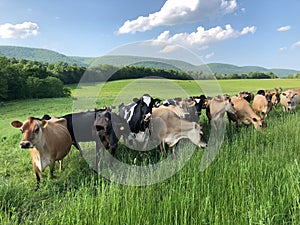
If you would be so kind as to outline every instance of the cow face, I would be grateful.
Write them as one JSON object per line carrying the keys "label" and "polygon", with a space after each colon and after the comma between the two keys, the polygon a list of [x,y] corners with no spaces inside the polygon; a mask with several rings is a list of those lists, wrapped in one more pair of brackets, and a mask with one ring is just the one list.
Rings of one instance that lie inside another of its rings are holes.
{"label": "cow face", "polygon": [[146,121],[148,121],[150,118],[152,114],[152,109],[154,105],[154,99],[150,96],[146,94],[145,93],[137,102],[136,100],[137,105],[136,108],[140,111],[142,118]]}
{"label": "cow face", "polygon": [[234,105],[231,100],[230,98],[225,98],[225,111],[228,113],[232,114],[236,114],[236,110],[234,109]]}
{"label": "cow face", "polygon": [[195,105],[194,105],[196,109],[198,117],[199,116],[201,115],[201,110],[206,108],[207,106],[208,101],[206,96],[205,95],[201,95],[198,97],[191,97],[192,99],[195,103]]}
{"label": "cow face", "polygon": [[191,132],[190,134],[189,132],[189,139],[195,144],[199,147],[203,148],[207,147],[207,144],[205,140],[204,139],[202,128],[198,123],[193,122],[194,124],[194,128]]}
{"label": "cow face", "polygon": [[33,148],[37,143],[41,143],[42,137],[42,130],[47,126],[48,122],[45,120],[40,121],[32,117],[29,117],[25,122],[15,121],[11,122],[12,126],[21,130],[22,134],[23,135],[22,140],[20,143],[20,147],[23,149]]}
{"label": "cow face", "polygon": [[153,104],[154,106],[154,101],[152,97],[146,94],[139,99],[132,99],[135,103],[135,105],[130,108],[130,116],[128,120],[127,120],[129,124],[130,128],[133,133],[137,133],[141,131],[145,131],[145,130],[149,125],[150,119],[151,119]]}
{"label": "cow face", "polygon": [[263,117],[260,117],[256,118],[252,118],[252,122],[256,130],[260,130],[266,127],[266,123]]}
{"label": "cow face", "polygon": [[287,91],[282,93],[281,96],[281,102],[283,106],[285,109],[286,110],[293,110],[293,106],[292,102],[295,100],[293,100],[297,94],[295,91],[291,90],[287,90]]}
{"label": "cow face", "polygon": [[101,111],[96,113],[96,117],[94,122],[94,126],[96,130],[97,138],[99,138],[101,142],[106,149],[109,148],[109,132],[111,128],[111,116],[109,112],[105,111],[103,112]]}

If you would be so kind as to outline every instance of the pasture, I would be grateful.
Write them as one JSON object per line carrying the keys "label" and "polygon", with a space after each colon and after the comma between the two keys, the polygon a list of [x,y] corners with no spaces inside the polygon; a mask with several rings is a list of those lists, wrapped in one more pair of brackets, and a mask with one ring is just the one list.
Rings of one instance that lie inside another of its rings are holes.
{"label": "pasture", "polygon": [[[156,224],[289,224],[300,224],[300,108],[293,114],[284,114],[280,105],[271,111],[267,118],[267,128],[260,133],[252,127],[236,130],[234,126],[230,127],[225,119],[227,125],[223,143],[216,158],[208,168],[202,172],[198,168],[205,149],[198,149],[187,162],[175,175],[161,182],[146,186],[128,186],[109,181],[91,170],[90,166],[74,147],[64,161],[64,168],[62,172],[58,171],[58,163],[54,172],[55,178],[50,180],[49,168],[43,173],[40,190],[34,192],[35,180],[29,152],[18,147],[22,136],[19,131],[10,126],[10,122],[16,119],[23,121],[29,116],[42,117],[45,113],[60,116],[74,111],[91,109],[105,105],[117,105],[122,102],[130,103],[132,98],[147,93],[155,97],[173,97],[205,94],[210,95],[225,93],[232,95],[242,91],[255,91],[259,89],[267,89],[272,90],[276,87],[289,88],[300,88],[300,80],[277,79],[273,80],[237,80],[205,81],[176,81],[143,79],[116,81],[104,84],[80,86],[79,90],[73,86],[72,94],[77,99],[68,98],[23,100],[2,103],[0,107],[0,147],[2,155],[0,161],[0,224]],[[116,158],[131,164],[136,158],[139,165],[144,165],[162,160],[170,155],[170,151],[162,157],[159,149],[146,152],[132,151],[120,145]],[[204,134],[208,139],[210,130],[204,110],[199,122],[203,125]],[[191,143],[183,140],[182,152],[192,147]]]}

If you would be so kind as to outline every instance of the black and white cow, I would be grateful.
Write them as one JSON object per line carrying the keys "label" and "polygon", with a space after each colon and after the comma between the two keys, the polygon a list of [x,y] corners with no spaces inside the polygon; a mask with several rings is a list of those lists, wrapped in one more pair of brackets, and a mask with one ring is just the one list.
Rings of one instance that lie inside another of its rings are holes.
{"label": "black and white cow", "polygon": [[132,100],[135,102],[127,105],[121,104],[119,107],[119,116],[125,119],[127,122],[129,126],[131,132],[129,136],[128,135],[128,140],[135,140],[139,142],[144,142],[147,137],[146,133],[149,132],[149,126],[152,114],[152,109],[156,101],[156,100],[151,97],[150,95],[146,94],[145,94],[140,98],[139,99],[135,98]]}

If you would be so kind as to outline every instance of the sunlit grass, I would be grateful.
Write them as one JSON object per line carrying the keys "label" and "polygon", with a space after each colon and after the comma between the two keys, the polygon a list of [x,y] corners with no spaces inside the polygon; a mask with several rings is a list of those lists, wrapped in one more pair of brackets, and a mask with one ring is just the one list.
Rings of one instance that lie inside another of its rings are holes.
{"label": "sunlit grass", "polygon": [[[199,166],[204,150],[199,148],[182,169],[172,177],[156,184],[141,187],[121,185],[110,181],[94,173],[87,162],[74,147],[64,161],[64,170],[60,172],[56,164],[55,179],[50,179],[48,167],[42,176],[41,188],[35,193],[35,177],[32,169],[30,156],[28,151],[21,150],[18,146],[21,136],[20,132],[9,125],[13,119],[24,120],[30,115],[39,117],[46,113],[53,115],[63,115],[74,111],[72,98],[52,99],[17,101],[6,103],[0,108],[0,147],[2,154],[0,161],[0,224],[150,224],[261,224],[300,224],[300,119],[299,110],[294,114],[284,114],[280,106],[272,110],[267,119],[267,128],[262,132],[257,132],[252,126],[248,128],[242,127],[238,130],[227,126],[224,140],[217,157],[204,172],[199,172]],[[220,81],[219,83],[224,93],[234,94],[241,90],[273,89],[275,87],[300,87],[300,80],[248,81]],[[164,156],[157,150],[142,153],[119,146],[116,156],[121,161],[132,163],[136,157],[139,165],[146,165],[150,162],[156,163],[170,155],[170,151]],[[121,89],[129,85],[132,81],[119,81],[106,84],[96,103],[99,108],[103,104],[111,105]],[[200,95],[194,82],[190,83],[186,81],[176,81],[176,85],[182,86],[189,95]],[[172,94],[171,90],[166,88],[159,91],[158,79],[156,85],[148,92],[153,96],[157,93]],[[140,92],[130,92],[126,89],[124,99],[125,103],[129,103],[133,97],[139,97]],[[209,132],[209,126],[203,114],[200,120],[207,136]],[[209,87],[211,81],[198,81]],[[94,90],[86,89],[91,93],[101,86],[95,85]],[[186,148],[193,147],[188,141]]]}

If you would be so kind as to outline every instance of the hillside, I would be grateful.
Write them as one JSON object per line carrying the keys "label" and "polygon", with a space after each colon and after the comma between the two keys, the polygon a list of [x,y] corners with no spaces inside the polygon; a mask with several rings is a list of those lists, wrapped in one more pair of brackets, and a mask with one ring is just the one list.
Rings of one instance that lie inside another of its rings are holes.
{"label": "hillside", "polygon": [[67,56],[51,50],[35,48],[22,47],[10,46],[0,46],[0,54],[9,58],[23,59],[35,61],[43,62],[51,64],[54,64],[59,61],[65,62],[71,65],[71,64],[76,63],[82,65],[82,63],[81,62]]}
{"label": "hillside", "polygon": [[[207,65],[211,70],[213,73],[226,74],[247,74],[251,72],[261,72],[265,73],[272,72],[277,75],[277,76],[282,77],[299,72],[299,71],[287,69],[268,69],[263,67],[253,66],[243,66],[241,67],[229,64],[215,63],[209,63],[211,64],[207,64]],[[203,66],[199,66],[198,68],[205,71],[205,69],[203,69]]]}
{"label": "hillside", "polygon": [[181,70],[184,71],[193,70],[197,70],[197,66],[194,65],[184,61],[175,60],[159,58],[147,57],[134,56],[124,55],[104,55],[106,56],[99,57],[95,59],[94,64],[107,64],[117,66],[132,65],[136,65],[154,68],[171,69]]}
{"label": "hillside", "polygon": [[200,65],[194,65],[184,61],[159,58],[122,55],[107,55],[100,57],[67,56],[51,50],[45,49],[10,46],[0,46],[0,56],[13,57],[17,59],[24,59],[54,64],[59,61],[65,62],[70,65],[74,63],[78,65],[87,67],[91,65],[107,64],[116,66],[133,65],[143,66],[153,68],[171,69],[175,70],[190,71],[200,71],[204,73],[233,74],[247,74],[251,72],[263,72],[265,73],[272,72],[278,76],[282,77],[299,72],[299,71],[287,69],[268,69],[263,67],[253,66],[242,66],[242,67],[230,64],[216,63],[212,63]]}

